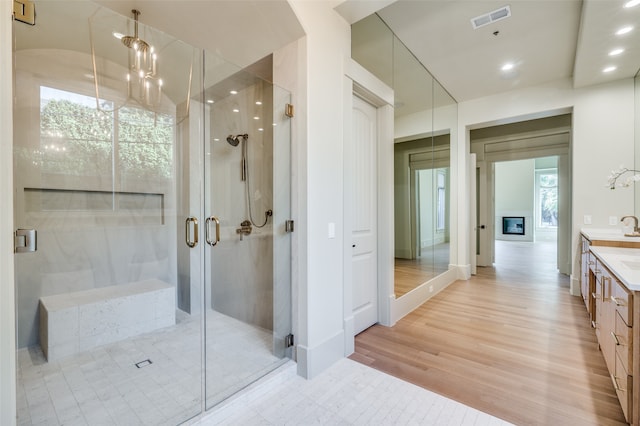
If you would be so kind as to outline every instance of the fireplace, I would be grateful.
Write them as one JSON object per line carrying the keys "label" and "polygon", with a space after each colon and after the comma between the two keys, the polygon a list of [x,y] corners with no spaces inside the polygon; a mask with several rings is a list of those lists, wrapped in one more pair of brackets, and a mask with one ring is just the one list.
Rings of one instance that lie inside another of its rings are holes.
{"label": "fireplace", "polygon": [[502,234],[509,235],[525,235],[525,217],[516,217],[510,216],[512,217],[502,217]]}

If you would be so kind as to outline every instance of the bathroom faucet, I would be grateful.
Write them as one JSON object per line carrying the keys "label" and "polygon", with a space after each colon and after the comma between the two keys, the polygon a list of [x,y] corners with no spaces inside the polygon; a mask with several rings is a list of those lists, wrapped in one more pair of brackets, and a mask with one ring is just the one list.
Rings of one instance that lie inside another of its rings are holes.
{"label": "bathroom faucet", "polygon": [[250,235],[252,232],[252,226],[250,221],[248,220],[244,220],[240,225],[241,227],[236,229],[236,233],[240,235],[240,239],[242,242],[244,234],[245,235]]}
{"label": "bathroom faucet", "polygon": [[638,227],[638,218],[635,216],[628,215],[622,217],[620,221],[624,223],[625,219],[630,218],[634,219],[634,226],[633,231],[634,232],[625,234],[625,236],[640,236],[640,231]]}

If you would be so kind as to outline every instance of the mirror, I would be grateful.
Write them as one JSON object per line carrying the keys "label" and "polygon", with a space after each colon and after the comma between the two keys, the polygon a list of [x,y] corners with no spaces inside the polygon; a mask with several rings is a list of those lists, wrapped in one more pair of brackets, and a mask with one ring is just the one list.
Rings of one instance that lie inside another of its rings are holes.
{"label": "mirror", "polygon": [[[636,170],[640,169],[640,72],[639,70],[634,79],[634,96],[635,118],[635,140],[634,167]],[[635,184],[634,187],[634,214],[636,217],[640,217],[640,185]]]}
{"label": "mirror", "polygon": [[392,32],[378,15],[374,14],[352,25],[352,58],[394,89],[394,130],[395,136],[394,169],[395,297],[400,297],[447,270],[449,266],[449,237],[450,221],[449,217],[450,181],[450,143],[457,126],[457,103]]}

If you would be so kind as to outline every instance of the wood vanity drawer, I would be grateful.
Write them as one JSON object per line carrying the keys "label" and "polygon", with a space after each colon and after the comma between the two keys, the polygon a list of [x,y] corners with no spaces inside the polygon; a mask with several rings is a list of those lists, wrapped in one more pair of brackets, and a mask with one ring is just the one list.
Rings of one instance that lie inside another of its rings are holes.
{"label": "wood vanity drawer", "polygon": [[611,300],[615,305],[617,311],[628,326],[633,326],[633,311],[628,308],[633,305],[633,295],[627,290],[625,286],[614,278],[612,288]]}
{"label": "wood vanity drawer", "polygon": [[618,357],[628,374],[633,375],[632,366],[632,328],[628,326],[617,312],[615,315],[615,330],[611,332],[611,337],[616,345],[615,350]]}
{"label": "wood vanity drawer", "polygon": [[631,418],[632,413],[631,413],[633,405],[632,396],[633,377],[627,374],[627,372],[617,356],[616,359],[615,373],[611,373],[611,378],[624,414],[626,420],[629,422]]}

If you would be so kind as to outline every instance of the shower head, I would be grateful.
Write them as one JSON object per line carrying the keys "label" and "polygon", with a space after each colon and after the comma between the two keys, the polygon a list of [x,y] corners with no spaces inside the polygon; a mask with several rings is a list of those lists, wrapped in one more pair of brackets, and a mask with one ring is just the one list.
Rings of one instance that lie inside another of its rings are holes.
{"label": "shower head", "polygon": [[234,146],[238,145],[241,139],[245,141],[248,139],[248,134],[241,134],[234,136],[235,135],[230,135],[227,137],[227,141],[230,145]]}
{"label": "shower head", "polygon": [[227,140],[228,143],[233,146],[237,146],[238,145],[240,141],[238,137],[237,136],[229,135],[226,140]]}

